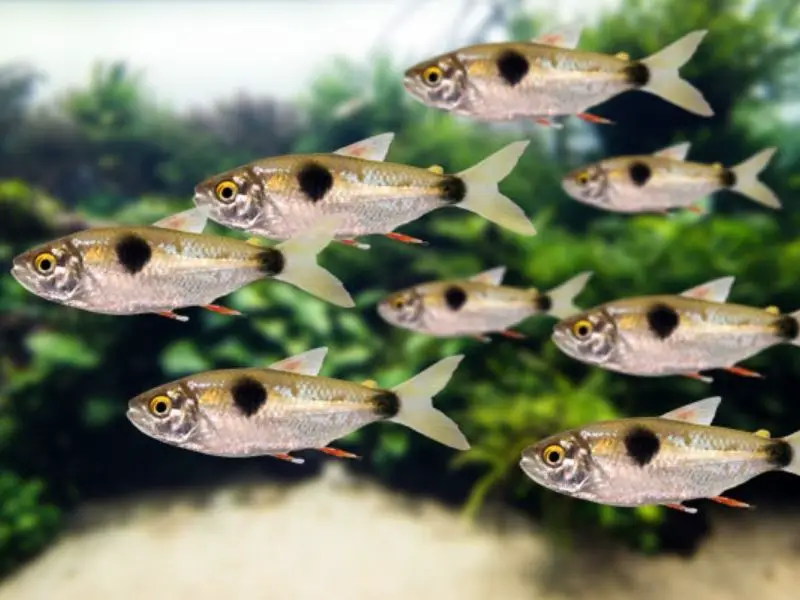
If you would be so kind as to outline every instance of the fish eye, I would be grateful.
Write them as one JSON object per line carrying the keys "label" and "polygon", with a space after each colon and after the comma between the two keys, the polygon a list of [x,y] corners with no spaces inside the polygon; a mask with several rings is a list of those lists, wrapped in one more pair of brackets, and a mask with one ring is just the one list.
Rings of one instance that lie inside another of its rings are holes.
{"label": "fish eye", "polygon": [[572,327],[572,331],[575,336],[582,339],[587,337],[591,334],[593,330],[593,326],[591,322],[585,319],[582,319],[575,322]]}
{"label": "fish eye", "polygon": [[230,180],[225,180],[216,185],[215,194],[218,200],[222,202],[229,203],[233,201],[238,192],[238,185],[234,182]]}
{"label": "fish eye", "polygon": [[43,275],[47,275],[53,271],[56,265],[56,258],[51,252],[42,252],[35,257],[34,264],[36,271]]}
{"label": "fish eye", "polygon": [[565,450],[559,445],[554,444],[546,447],[542,453],[542,457],[546,464],[550,466],[555,467],[561,464],[565,456]]}
{"label": "fish eye", "polygon": [[581,185],[585,185],[589,182],[590,178],[588,171],[583,171],[577,175],[576,178],[577,183]]}
{"label": "fish eye", "polygon": [[402,308],[404,308],[403,307],[405,303],[403,297],[396,297],[391,301],[392,307],[398,310]]}
{"label": "fish eye", "polygon": [[442,69],[435,65],[433,65],[426,68],[423,72],[422,77],[425,82],[430,85],[435,85],[441,81],[443,74]]}
{"label": "fish eye", "polygon": [[172,407],[172,401],[167,395],[159,395],[152,398],[149,403],[149,409],[152,414],[157,417],[163,417],[168,414]]}

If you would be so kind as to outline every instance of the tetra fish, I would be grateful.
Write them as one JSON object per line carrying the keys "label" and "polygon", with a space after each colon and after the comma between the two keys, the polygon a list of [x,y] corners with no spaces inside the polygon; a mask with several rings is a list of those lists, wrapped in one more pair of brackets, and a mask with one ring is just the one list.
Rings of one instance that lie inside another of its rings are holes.
{"label": "tetra fish", "polygon": [[520,466],[527,476],[539,485],[568,496],[603,504],[627,507],[650,505],[662,505],[693,514],[697,509],[683,505],[684,501],[707,498],[729,506],[746,508],[750,505],[723,496],[726,490],[740,485],[765,472],[781,470],[800,475],[800,431],[784,438],[770,438],[768,431],[748,432],[710,426],[721,399],[714,396],[655,418],[630,418],[595,423],[549,437],[523,450]]}
{"label": "tetra fish", "polygon": [[327,446],[330,442],[376,421],[389,420],[402,424],[442,444],[461,450],[469,449],[469,444],[455,423],[432,405],[432,398],[445,387],[463,357],[459,355],[445,358],[409,380],[391,389],[382,389],[370,382],[360,384],[318,376],[327,348],[319,348],[276,363],[267,368],[233,369],[214,371],[189,376],[145,392],[130,401],[127,417],[141,432],[164,443],[205,454],[226,457],[242,457],[270,455],[294,462],[303,462],[289,455],[291,451],[314,449],[340,456],[355,456]]}
{"label": "tetra fish", "polygon": [[631,298],[609,302],[563,320],[555,326],[552,339],[564,353],[580,361],[614,371],[641,376],[685,375],[707,381],[711,379],[698,375],[699,370],[724,369],[739,375],[760,377],[758,373],[736,366],[742,361],[772,346],[783,343],[800,345],[800,311],[789,314],[777,315],[771,310],[726,303],[723,298],[684,296],[661,295]]}
{"label": "tetra fish", "polygon": [[703,197],[721,190],[735,191],[762,205],[775,209],[782,207],[780,201],[772,191],[757,178],[775,154],[776,148],[767,148],[738,165],[727,168],[719,164],[705,164],[685,161],[691,144],[684,142],[645,156],[625,156],[608,159],[572,171],[563,178],[562,185],[567,194],[580,202],[610,211],[626,213],[664,212],[678,207],[698,211],[693,204]]}
{"label": "tetra fish", "polygon": [[173,310],[196,305],[225,314],[239,314],[233,310],[213,304],[216,299],[262,278],[282,280],[339,306],[352,307],[354,303],[340,281],[326,270],[316,264],[316,255],[332,241],[331,229],[336,223],[330,219],[278,246],[269,248],[226,237],[199,234],[206,224],[205,215],[196,208],[148,226],[91,228],[41,245],[14,258],[11,273],[20,284],[32,293],[47,300],[96,313],[119,315],[154,313],[180,320],[188,320],[185,316],[177,315]]}
{"label": "tetra fish", "polygon": [[213,220],[223,225],[275,240],[283,240],[302,232],[326,215],[335,215],[341,220],[334,233],[336,239],[353,243],[358,236],[378,234],[409,243],[421,243],[417,239],[394,232],[396,228],[439,208],[453,206],[471,211],[501,226],[523,235],[535,235],[535,229],[520,207],[499,192],[497,184],[512,171],[529,142],[517,142],[510,144],[471,168],[454,175],[445,174],[437,166],[427,169],[383,161],[393,134],[383,134],[356,143],[329,154],[289,155],[262,159],[212,177],[196,186],[194,201]]}
{"label": "tetra fish", "polygon": [[501,285],[506,267],[497,267],[467,279],[424,283],[392,294],[379,303],[378,311],[382,318],[393,325],[414,331],[441,337],[468,335],[483,339],[484,334],[495,332],[511,337],[519,338],[523,335],[508,328],[535,314],[548,314],[559,318],[563,318],[580,311],[573,303],[574,298],[581,293],[592,273],[586,272],[582,273],[546,293],[533,288],[523,289]]}
{"label": "tetra fish", "polygon": [[707,31],[694,31],[652,56],[639,60],[632,60],[624,53],[612,55],[576,50],[578,35],[549,34],[528,42],[487,43],[465,47],[424,61],[405,71],[404,86],[412,97],[429,106],[461,115],[489,121],[529,118],[542,123],[549,123],[549,117],[564,115],[577,115],[589,121],[605,121],[585,112],[590,108],[628,90],[642,90],[658,96],[690,112],[703,116],[713,116],[713,111],[698,90],[680,77],[678,70],[690,60]]}

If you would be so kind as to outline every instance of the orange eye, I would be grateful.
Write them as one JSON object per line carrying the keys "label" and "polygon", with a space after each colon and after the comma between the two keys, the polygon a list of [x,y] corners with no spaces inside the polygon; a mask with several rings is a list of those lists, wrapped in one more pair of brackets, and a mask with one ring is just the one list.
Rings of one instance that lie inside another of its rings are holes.
{"label": "orange eye", "polygon": [[51,273],[54,269],[56,265],[56,258],[51,252],[43,252],[36,256],[34,260],[34,267],[39,273],[45,275]]}
{"label": "orange eye", "polygon": [[443,76],[443,72],[441,68],[435,65],[427,67],[422,74],[422,78],[424,82],[430,85],[435,85],[440,82]]}
{"label": "orange eye", "polygon": [[588,183],[590,179],[588,172],[584,171],[583,171],[576,176],[576,180],[580,185],[584,185]]}
{"label": "orange eye", "polygon": [[561,446],[553,444],[546,447],[542,453],[542,458],[547,465],[555,467],[561,464],[565,456],[565,450]]}
{"label": "orange eye", "polygon": [[582,319],[575,322],[572,327],[572,331],[575,336],[582,339],[587,337],[591,334],[593,330],[593,326],[591,322],[585,319]]}
{"label": "orange eye", "polygon": [[229,203],[233,201],[238,193],[238,187],[236,183],[230,180],[225,180],[216,185],[215,194],[218,200],[225,203]]}
{"label": "orange eye", "polygon": [[152,398],[149,403],[149,409],[152,414],[157,417],[165,417],[170,411],[172,407],[172,401],[167,395],[159,395]]}

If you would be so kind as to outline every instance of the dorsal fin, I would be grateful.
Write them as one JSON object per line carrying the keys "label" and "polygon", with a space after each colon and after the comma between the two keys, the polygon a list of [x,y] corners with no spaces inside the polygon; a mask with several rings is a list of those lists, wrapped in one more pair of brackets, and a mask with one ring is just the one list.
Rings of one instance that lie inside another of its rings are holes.
{"label": "dorsal fin", "polygon": [[334,151],[333,154],[344,156],[354,157],[374,161],[384,161],[394,137],[394,132],[389,132],[380,134],[358,141]]}
{"label": "dorsal fin", "polygon": [[666,147],[658,151],[653,153],[653,156],[680,161],[684,161],[691,147],[691,142],[683,142]]}
{"label": "dorsal fin", "polygon": [[501,284],[506,271],[506,266],[499,266],[469,277],[469,281],[482,283],[497,286]]}
{"label": "dorsal fin", "polygon": [[682,292],[680,295],[684,297],[691,298],[713,302],[724,303],[727,299],[735,279],[733,276],[728,276],[706,282]]}
{"label": "dorsal fin", "polygon": [[579,42],[582,30],[582,27],[578,25],[572,25],[557,30],[549,31],[539,35],[531,40],[532,43],[557,47],[568,49],[575,49]]}
{"label": "dorsal fin", "polygon": [[721,397],[711,397],[706,399],[695,402],[666,413],[661,416],[661,418],[676,421],[680,421],[702,425],[710,425],[721,402]]}
{"label": "dorsal fin", "polygon": [[161,228],[192,233],[202,233],[207,223],[207,214],[198,208],[192,208],[167,217],[153,223],[153,226]]}
{"label": "dorsal fin", "polygon": [[281,360],[268,366],[269,369],[282,371],[306,375],[318,375],[328,351],[328,347],[319,347]]}

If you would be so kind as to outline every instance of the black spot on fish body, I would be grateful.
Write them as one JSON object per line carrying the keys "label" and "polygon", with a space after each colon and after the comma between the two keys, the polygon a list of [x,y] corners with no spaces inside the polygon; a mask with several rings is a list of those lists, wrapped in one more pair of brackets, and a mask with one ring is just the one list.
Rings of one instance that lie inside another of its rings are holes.
{"label": "black spot on fish body", "polygon": [[660,441],[656,433],[644,426],[634,426],[625,434],[624,441],[626,452],[628,455],[638,466],[643,467],[650,463],[658,453],[660,449]]}
{"label": "black spot on fish body", "polygon": [[467,302],[467,294],[463,288],[454,285],[447,288],[444,293],[444,299],[450,309],[457,312]]}
{"label": "black spot on fish body", "polygon": [[324,198],[333,185],[333,176],[328,168],[316,162],[310,161],[301,167],[297,174],[297,180],[302,193],[313,202],[317,202]]}
{"label": "black spot on fish body", "polygon": [[266,248],[257,255],[257,259],[259,262],[259,270],[267,276],[276,276],[282,273],[285,267],[285,256],[278,248]]}
{"label": "black spot on fish body", "polygon": [[500,76],[506,83],[513,87],[519,83],[527,74],[530,68],[530,64],[527,58],[515,50],[509,49],[503,52],[497,59],[497,65]]}
{"label": "black spot on fish body", "polygon": [[389,390],[382,390],[373,396],[373,401],[375,409],[375,414],[383,418],[388,419],[398,415],[400,408],[400,399],[397,394]]}
{"label": "black spot on fish body", "polygon": [[266,403],[268,394],[264,385],[254,378],[247,376],[243,376],[234,382],[231,388],[231,393],[234,405],[246,417],[252,417]]}
{"label": "black spot on fish body", "polygon": [[441,199],[454,204],[463,201],[467,193],[466,185],[463,180],[456,176],[447,176],[440,181],[438,185]]}
{"label": "black spot on fish body", "polygon": [[544,313],[548,312],[552,307],[552,300],[550,296],[546,294],[538,294],[535,299],[535,305],[538,311]]}
{"label": "black spot on fish body", "polygon": [[115,247],[115,251],[118,262],[129,274],[133,275],[141,271],[148,263],[152,257],[152,250],[149,243],[143,238],[136,234],[126,234],[117,241]]}
{"label": "black spot on fish body", "polygon": [[647,310],[646,317],[649,329],[655,336],[662,340],[667,339],[675,330],[679,326],[680,318],[678,313],[674,308],[662,303],[658,303],[653,305]]}
{"label": "black spot on fish body", "polygon": [[794,316],[790,315],[781,315],[774,323],[777,335],[781,338],[787,341],[794,341],[800,334],[800,324]]}
{"label": "black spot on fish body", "polygon": [[721,185],[727,188],[732,188],[736,186],[737,180],[736,173],[731,169],[725,168],[720,173],[720,181]]}
{"label": "black spot on fish body", "polygon": [[767,460],[769,464],[778,469],[783,469],[789,466],[794,461],[794,450],[789,442],[782,440],[774,440],[765,448]]}
{"label": "black spot on fish body", "polygon": [[631,63],[624,69],[628,82],[637,87],[644,87],[650,82],[651,74],[648,66],[641,62],[637,62]]}
{"label": "black spot on fish body", "polygon": [[628,168],[630,179],[636,186],[641,187],[645,185],[648,182],[652,175],[652,168],[644,162],[636,161],[630,164]]}

